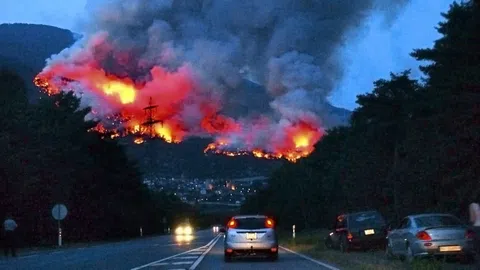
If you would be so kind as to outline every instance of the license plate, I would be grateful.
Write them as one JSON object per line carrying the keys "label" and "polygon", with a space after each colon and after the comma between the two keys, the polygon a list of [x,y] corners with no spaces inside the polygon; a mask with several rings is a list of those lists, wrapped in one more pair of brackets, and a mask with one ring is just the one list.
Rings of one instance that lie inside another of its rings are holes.
{"label": "license plate", "polygon": [[447,252],[456,251],[460,251],[462,250],[460,246],[444,246],[440,247],[440,252]]}
{"label": "license plate", "polygon": [[365,235],[371,235],[375,233],[373,229],[367,229],[369,230],[364,230]]}
{"label": "license plate", "polygon": [[253,240],[257,239],[257,234],[255,233],[248,233],[247,232],[246,237],[248,240]]}

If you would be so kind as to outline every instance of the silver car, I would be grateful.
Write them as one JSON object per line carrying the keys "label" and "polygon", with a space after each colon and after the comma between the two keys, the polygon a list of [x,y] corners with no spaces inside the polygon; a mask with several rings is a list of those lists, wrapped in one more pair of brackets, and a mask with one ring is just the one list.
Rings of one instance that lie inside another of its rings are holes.
{"label": "silver car", "polygon": [[278,259],[278,238],[275,227],[275,222],[273,219],[263,215],[243,215],[233,217],[227,224],[224,241],[224,257],[226,262],[230,262],[233,257],[242,256],[266,256],[273,261]]}
{"label": "silver car", "polygon": [[411,215],[404,218],[400,223],[398,227],[390,231],[387,236],[387,242],[386,255],[389,257],[398,256],[405,259],[410,262],[415,258],[420,256],[455,255],[461,255],[470,260],[474,257],[474,250],[473,241],[475,237],[475,233],[471,230],[455,216],[447,214],[422,214],[418,215]]}

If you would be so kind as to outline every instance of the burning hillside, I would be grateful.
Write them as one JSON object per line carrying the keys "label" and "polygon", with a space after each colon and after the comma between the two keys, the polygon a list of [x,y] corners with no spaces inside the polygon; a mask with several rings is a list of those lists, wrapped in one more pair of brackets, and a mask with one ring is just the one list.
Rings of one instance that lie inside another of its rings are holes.
{"label": "burning hillside", "polygon": [[[377,0],[359,1],[341,0],[337,1],[279,0],[250,1],[202,0],[191,1],[175,0],[111,0],[90,2],[93,6],[89,13],[94,15],[86,21],[84,36],[72,46],[47,60],[47,65],[35,79],[35,84],[51,94],[72,90],[81,100],[81,104],[92,108],[91,117],[100,121],[95,130],[111,137],[133,135],[137,144],[149,137],[157,137],[172,143],[179,143],[189,137],[211,137],[215,140],[204,151],[232,155],[250,154],[264,158],[283,158],[294,161],[311,153],[324,132],[321,121],[329,117],[323,107],[342,72],[336,54],[344,35],[362,21]],[[245,79],[265,86],[267,111],[240,116],[224,113],[231,110],[232,97],[242,97],[246,102],[237,102],[252,112],[249,107],[259,103],[254,97],[247,95],[232,95],[232,91],[244,91],[238,87]]]}
{"label": "burning hillside", "polygon": [[[215,102],[208,102],[207,97],[201,98],[199,93],[194,93],[195,89],[193,81],[180,73],[169,73],[157,67],[151,72],[152,80],[142,83],[136,83],[128,78],[120,78],[107,74],[103,71],[83,67],[71,69],[61,65],[53,65],[49,71],[44,71],[35,78],[35,84],[50,95],[65,91],[79,89],[87,89],[91,92],[86,95],[95,95],[94,100],[103,102],[98,106],[92,106],[92,118],[97,118],[101,121],[93,130],[105,134],[113,138],[121,136],[133,135],[135,143],[140,144],[145,141],[145,137],[160,138],[169,143],[179,143],[188,136],[212,136],[217,138],[215,142],[210,144],[205,148],[205,152],[211,152],[231,156],[251,154],[256,157],[269,159],[284,158],[293,162],[300,158],[308,155],[313,149],[313,144],[322,136],[322,130],[316,123],[315,118],[300,119],[296,122],[274,123],[270,118],[257,119],[251,122],[242,122],[218,113],[221,107]],[[197,120],[195,125],[191,125],[190,119],[181,117],[189,106],[195,106]],[[272,132],[269,138],[261,138],[257,137],[266,132]],[[76,93],[83,98],[88,99],[84,92]],[[151,87],[153,83],[162,84],[156,89]],[[267,143],[259,146],[259,140]],[[158,100],[160,105],[154,104],[154,100]],[[280,135],[274,132],[280,130]],[[191,96],[196,95],[198,100]]]}

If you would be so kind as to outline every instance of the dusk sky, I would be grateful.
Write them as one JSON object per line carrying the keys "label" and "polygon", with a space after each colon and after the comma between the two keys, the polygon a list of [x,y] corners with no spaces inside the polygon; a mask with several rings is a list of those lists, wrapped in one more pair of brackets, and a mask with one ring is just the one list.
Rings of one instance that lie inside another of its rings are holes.
{"label": "dusk sky", "polygon": [[[419,76],[417,69],[418,64],[408,54],[415,48],[431,47],[438,35],[434,28],[441,19],[440,12],[446,12],[453,0],[411,0],[410,4],[402,11],[393,23],[384,22],[383,17],[373,14],[365,23],[361,30],[351,37],[341,52],[344,62],[345,76],[331,97],[332,104],[352,110],[355,106],[356,95],[372,90],[373,81],[382,78],[386,78],[390,72],[398,72],[410,68],[414,71],[414,75]],[[2,4],[6,8],[0,17],[0,23],[10,23],[19,22],[51,25],[76,31],[81,32],[81,20],[88,13],[85,11],[88,0],[3,0]]]}

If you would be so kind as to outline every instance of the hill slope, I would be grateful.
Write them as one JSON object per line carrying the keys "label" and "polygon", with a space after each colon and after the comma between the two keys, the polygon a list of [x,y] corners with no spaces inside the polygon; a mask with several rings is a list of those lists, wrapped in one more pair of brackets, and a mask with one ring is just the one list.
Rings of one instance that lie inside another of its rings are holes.
{"label": "hill slope", "polygon": [[[129,137],[121,140],[126,147],[130,156],[138,161],[143,170],[171,177],[183,175],[189,177],[243,177],[259,175],[267,175],[280,165],[282,161],[274,160],[260,160],[250,156],[232,157],[213,155],[205,155],[202,150],[211,141],[207,139],[191,139],[176,145],[158,141],[151,141],[147,144],[139,145],[133,144]],[[33,85],[32,81],[35,75],[42,70],[45,65],[45,60],[54,54],[73,44],[75,40],[73,33],[67,30],[45,25],[19,24],[0,24],[0,67],[7,67],[16,71],[24,78],[28,86],[30,100],[34,100],[40,96],[39,90]],[[269,109],[268,104],[269,99],[263,86],[245,80],[236,90],[234,95],[227,97],[230,105],[223,113],[234,116],[244,116],[264,112]],[[329,127],[340,124],[346,124],[351,112],[325,104],[325,113],[328,117],[323,122]]]}

